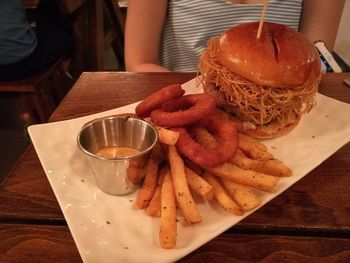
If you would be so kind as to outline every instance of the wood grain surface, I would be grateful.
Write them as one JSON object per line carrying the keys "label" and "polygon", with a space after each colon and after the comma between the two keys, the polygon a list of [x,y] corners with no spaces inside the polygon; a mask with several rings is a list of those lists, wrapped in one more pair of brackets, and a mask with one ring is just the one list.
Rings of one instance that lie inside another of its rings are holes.
{"label": "wood grain surface", "polygon": [[[300,263],[319,262],[329,263],[330,262],[347,263],[350,257],[350,239],[343,238],[323,237],[293,236],[271,235],[224,233],[183,258],[178,262],[212,262],[210,263],[223,262],[296,262]],[[68,228],[44,225],[32,225],[0,224],[0,262],[82,262]],[[125,249],[116,247],[115,249]]]}
{"label": "wood grain surface", "polygon": [[24,262],[81,262],[80,256],[69,231],[67,227],[58,226],[42,225],[5,224],[0,224],[0,262],[17,262],[15,263]]}

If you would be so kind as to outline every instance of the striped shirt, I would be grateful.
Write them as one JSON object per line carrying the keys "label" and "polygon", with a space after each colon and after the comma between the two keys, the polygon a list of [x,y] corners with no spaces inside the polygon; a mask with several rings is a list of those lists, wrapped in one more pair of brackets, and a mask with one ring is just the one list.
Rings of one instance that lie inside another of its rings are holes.
{"label": "striped shirt", "polygon": [[[200,54],[206,48],[208,39],[219,35],[224,31],[238,24],[260,20],[263,4],[236,4],[228,3],[223,0],[169,0],[168,7],[168,11],[163,30],[160,52],[160,64],[168,69],[172,71],[193,72],[197,71]],[[298,31],[302,7],[302,0],[269,0],[265,16],[265,21],[273,22],[287,25]]]}

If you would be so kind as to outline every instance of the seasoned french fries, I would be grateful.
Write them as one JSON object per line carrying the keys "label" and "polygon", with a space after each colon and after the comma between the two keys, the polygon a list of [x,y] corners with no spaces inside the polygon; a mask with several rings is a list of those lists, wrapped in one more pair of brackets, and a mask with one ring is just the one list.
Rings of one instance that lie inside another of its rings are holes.
{"label": "seasoned french fries", "polygon": [[175,131],[170,130],[162,127],[156,126],[157,132],[158,130],[159,141],[167,145],[175,145],[179,137],[179,133]]}
{"label": "seasoned french fries", "polygon": [[217,176],[228,179],[241,184],[253,187],[262,191],[269,192],[273,192],[273,191],[279,180],[277,177],[261,173],[251,170],[245,170],[238,167],[232,164],[227,162],[219,166],[207,169],[211,173]]}
{"label": "seasoned french fries", "polygon": [[237,184],[236,182],[223,178],[220,178],[220,182],[221,181],[223,186],[227,192],[241,208],[245,211],[249,211],[257,207],[261,204],[261,201],[250,187],[241,184]]}
{"label": "seasoned french fries", "polygon": [[138,193],[134,207],[139,209],[143,209],[147,207],[152,197],[156,187],[158,179],[158,173],[159,161],[158,159],[151,156],[151,157],[148,161],[145,168],[146,169],[145,173],[145,177],[143,182]]}
{"label": "seasoned french fries", "polygon": [[203,177],[206,180],[213,186],[214,190],[214,194],[215,198],[218,202],[223,208],[226,211],[232,214],[238,215],[242,215],[243,214],[242,210],[238,204],[227,194],[224,188],[219,181],[215,176],[207,172],[203,173]]}
{"label": "seasoned french fries", "polygon": [[200,222],[202,219],[199,211],[196,205],[190,192],[186,178],[185,169],[184,163],[182,157],[178,153],[176,147],[171,144],[168,149],[168,158],[170,166],[173,183],[176,199],[181,211],[186,223],[191,224]]}
{"label": "seasoned french fries", "polygon": [[214,190],[212,185],[211,185],[204,179],[192,170],[189,168],[185,166],[185,173],[187,182],[191,190],[192,190],[208,200],[212,200],[214,197]]}
{"label": "seasoned french fries", "polygon": [[176,206],[176,201],[172,179],[169,168],[165,173],[161,191],[161,208],[160,223],[159,238],[161,247],[168,249],[172,248],[176,246],[177,234]]}
{"label": "seasoned french fries", "polygon": [[250,136],[242,133],[238,133],[239,141],[239,147],[245,154],[253,159],[262,160],[268,160],[273,158],[273,155],[269,152],[267,151],[267,147],[263,144],[257,140]]}
{"label": "seasoned french fries", "polygon": [[162,166],[159,172],[158,180],[156,188],[153,194],[149,204],[146,209],[146,214],[153,217],[160,217],[161,195],[161,189],[163,182],[165,174],[167,173],[169,169],[168,166]]}
{"label": "seasoned french fries", "polygon": [[251,159],[247,157],[239,150],[237,152],[230,161],[233,164],[243,169],[253,170],[259,172],[275,176],[282,177],[287,177],[292,175],[292,171],[281,161],[277,159],[261,160],[259,160]]}
{"label": "seasoned french fries", "polygon": [[[134,183],[142,183],[134,204],[135,208],[144,209],[146,214],[152,217],[159,217],[160,226],[159,231],[159,239],[161,248],[170,249],[176,247],[177,239],[177,215],[182,215],[186,224],[195,224],[201,221],[202,217],[196,203],[191,194],[197,194],[205,200],[219,204],[228,213],[239,216],[260,206],[262,201],[259,197],[260,191],[267,192],[273,192],[282,177],[292,176],[292,172],[284,163],[273,156],[262,142],[248,135],[238,132],[238,148],[234,156],[222,164],[215,167],[206,168],[204,164],[201,166],[191,161],[191,156],[184,157],[177,151],[176,144],[179,138],[179,133],[153,124],[158,131],[159,139],[149,158],[139,163],[131,164],[128,170],[129,180]],[[207,148],[214,148],[218,146],[218,142],[211,132],[200,126],[194,125],[191,130],[191,134],[198,143]],[[219,118],[229,119],[238,131],[241,127],[242,123],[230,115],[221,111]]]}

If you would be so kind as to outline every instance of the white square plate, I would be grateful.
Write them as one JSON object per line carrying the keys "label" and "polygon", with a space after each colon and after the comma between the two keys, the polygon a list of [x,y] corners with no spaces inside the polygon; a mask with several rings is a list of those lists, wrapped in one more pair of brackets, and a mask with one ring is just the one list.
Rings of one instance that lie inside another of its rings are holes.
{"label": "white square plate", "polygon": [[[220,209],[213,209],[208,203],[202,202],[198,205],[203,218],[201,223],[192,227],[178,224],[178,241],[176,249],[166,250],[160,248],[158,238],[159,219],[149,217],[141,210],[132,209],[136,193],[120,197],[108,195],[98,189],[84,157],[77,147],[76,138],[79,131],[83,124],[95,118],[119,113],[134,112],[136,103],[124,107],[84,117],[64,121],[30,126],[29,131],[31,138],[44,170],[56,196],[82,258],[84,262],[173,262],[183,257],[236,224],[251,213],[247,213],[243,216],[235,216],[225,213]],[[262,206],[274,198],[303,177],[350,140],[350,125],[349,118],[346,113],[350,112],[350,105],[321,95],[317,94],[317,104],[309,114],[304,115],[299,125],[287,135],[274,139],[265,141],[271,152],[278,158],[284,161],[293,171],[294,176],[281,179],[275,192],[262,194]],[[195,79],[183,85],[187,93],[201,93],[202,89],[195,87]]]}

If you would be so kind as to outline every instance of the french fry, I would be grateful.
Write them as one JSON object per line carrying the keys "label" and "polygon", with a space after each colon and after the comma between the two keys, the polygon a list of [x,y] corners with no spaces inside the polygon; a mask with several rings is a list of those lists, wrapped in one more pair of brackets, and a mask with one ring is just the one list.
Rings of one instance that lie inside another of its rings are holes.
{"label": "french fry", "polygon": [[277,159],[272,159],[270,160],[262,160],[258,162],[254,162],[254,166],[252,169],[256,171],[268,174],[279,177],[288,177],[293,175],[292,170],[286,166],[283,162]]}
{"label": "french fry", "polygon": [[266,145],[265,145],[256,139],[249,135],[243,133],[239,133],[239,137],[243,142],[248,144],[249,145],[253,145],[255,146],[251,148],[256,148],[260,150],[261,151],[267,151],[267,149]]}
{"label": "french fry", "polygon": [[186,179],[189,186],[192,190],[208,200],[212,200],[214,197],[214,190],[212,186],[204,179],[192,170],[185,166],[185,169]]}
{"label": "french fry", "polygon": [[244,185],[238,184],[235,182],[224,178],[220,178],[221,181],[223,186],[227,192],[244,211],[249,211],[257,207],[261,204],[261,201],[256,195],[250,187]]}
{"label": "french fry", "polygon": [[175,145],[179,137],[179,133],[175,131],[170,130],[162,127],[156,126],[157,132],[158,130],[159,141],[162,143],[169,145]]}
{"label": "french fry", "polygon": [[217,143],[217,142],[212,134],[211,134],[204,128],[195,128],[194,130],[193,128],[193,133],[195,137],[195,138],[199,143],[208,148],[212,148],[216,147]]}
{"label": "french fry", "polygon": [[279,177],[287,177],[292,175],[292,171],[281,161],[277,159],[261,160],[259,160],[251,159],[247,157],[239,150],[238,150],[234,157],[230,160],[231,163],[243,169],[253,170],[259,172]]}
{"label": "french fry", "polygon": [[[128,178],[132,183],[137,184],[138,184],[144,179],[146,172],[145,166],[149,160],[150,156],[148,156],[150,155],[146,156],[141,159],[134,160],[130,160],[130,163],[128,168],[127,169]],[[163,161],[164,160],[165,152],[162,145],[163,144],[157,143],[152,150],[151,154],[152,158],[156,159],[159,163]]]}
{"label": "french fry", "polygon": [[161,247],[168,249],[172,248],[176,246],[177,234],[176,206],[176,201],[172,179],[169,168],[164,176],[164,178],[161,190],[161,208],[160,223],[159,238]]}
{"label": "french fry", "polygon": [[277,177],[265,174],[250,170],[245,170],[238,167],[230,163],[227,162],[222,165],[207,169],[211,173],[217,176],[228,179],[241,184],[253,187],[262,191],[269,192],[273,192],[276,185],[279,180]]}
{"label": "french fry", "polygon": [[159,172],[157,185],[155,190],[153,194],[150,202],[147,208],[146,209],[146,214],[153,217],[160,217],[161,196],[161,188],[163,183],[164,177],[166,173],[169,169],[168,166],[162,166]]}
{"label": "french fry", "polygon": [[239,147],[245,154],[253,159],[264,160],[268,160],[273,158],[273,155],[269,152],[267,151],[267,147],[262,143],[250,136],[242,133],[238,133],[239,141]]}
{"label": "french fry", "polygon": [[136,184],[140,184],[144,178],[145,176],[145,169],[144,169],[150,157],[147,155],[140,159],[140,158],[134,160],[130,160],[129,162],[129,166],[127,169],[127,173],[128,179],[131,183]]}
{"label": "french fry", "polygon": [[229,161],[231,163],[243,169],[250,170],[253,166],[253,159],[248,158],[241,150],[242,149],[238,149],[236,153]]}
{"label": "french fry", "polygon": [[[271,192],[277,183],[278,180],[274,177],[253,171],[241,169],[236,166],[229,163],[225,163],[219,166],[208,169],[207,170],[212,173],[218,176],[226,178],[243,184],[252,186],[261,190]],[[212,135],[206,130],[202,128],[194,128],[194,134],[196,138],[200,143],[209,148],[214,147],[217,143]],[[250,142],[250,147],[254,144],[252,139]],[[261,150],[264,146],[255,146]],[[234,159],[238,157],[233,156]],[[260,143],[255,144],[260,145]]]}
{"label": "french fry", "polygon": [[149,157],[150,156],[146,155],[142,158],[138,158],[134,160],[130,160],[129,165],[131,167],[142,168],[146,166],[144,165],[146,165],[149,158]]}
{"label": "french fry", "polygon": [[205,172],[202,177],[206,180],[213,186],[214,190],[214,194],[215,198],[218,202],[223,208],[226,211],[232,214],[238,215],[242,215],[243,213],[239,205],[228,195],[223,187],[217,178],[213,175],[207,172]]}
{"label": "french fry", "polygon": [[151,156],[151,157],[148,161],[145,168],[145,177],[143,182],[138,192],[138,193],[135,204],[135,208],[142,209],[146,208],[148,206],[156,187],[158,179],[158,174],[159,160]]}
{"label": "french fry", "polygon": [[129,166],[127,169],[127,173],[128,179],[131,183],[136,184],[140,184],[144,178],[146,173],[144,168],[140,168],[133,166]]}
{"label": "french fry", "polygon": [[159,163],[163,161],[165,158],[166,152],[164,150],[163,145],[159,142],[157,142],[155,146],[153,148],[151,154],[152,158],[156,159],[160,162]]}
{"label": "french fry", "polygon": [[192,170],[193,171],[197,174],[201,176],[204,171],[203,168],[193,162],[187,158],[183,158],[185,166]]}
{"label": "french fry", "polygon": [[189,190],[188,184],[186,179],[185,170],[183,159],[181,157],[178,153],[176,147],[171,144],[168,149],[168,158],[170,165],[171,172],[176,199],[186,223],[189,224],[196,223],[201,221],[201,216],[199,211],[193,199]]}

